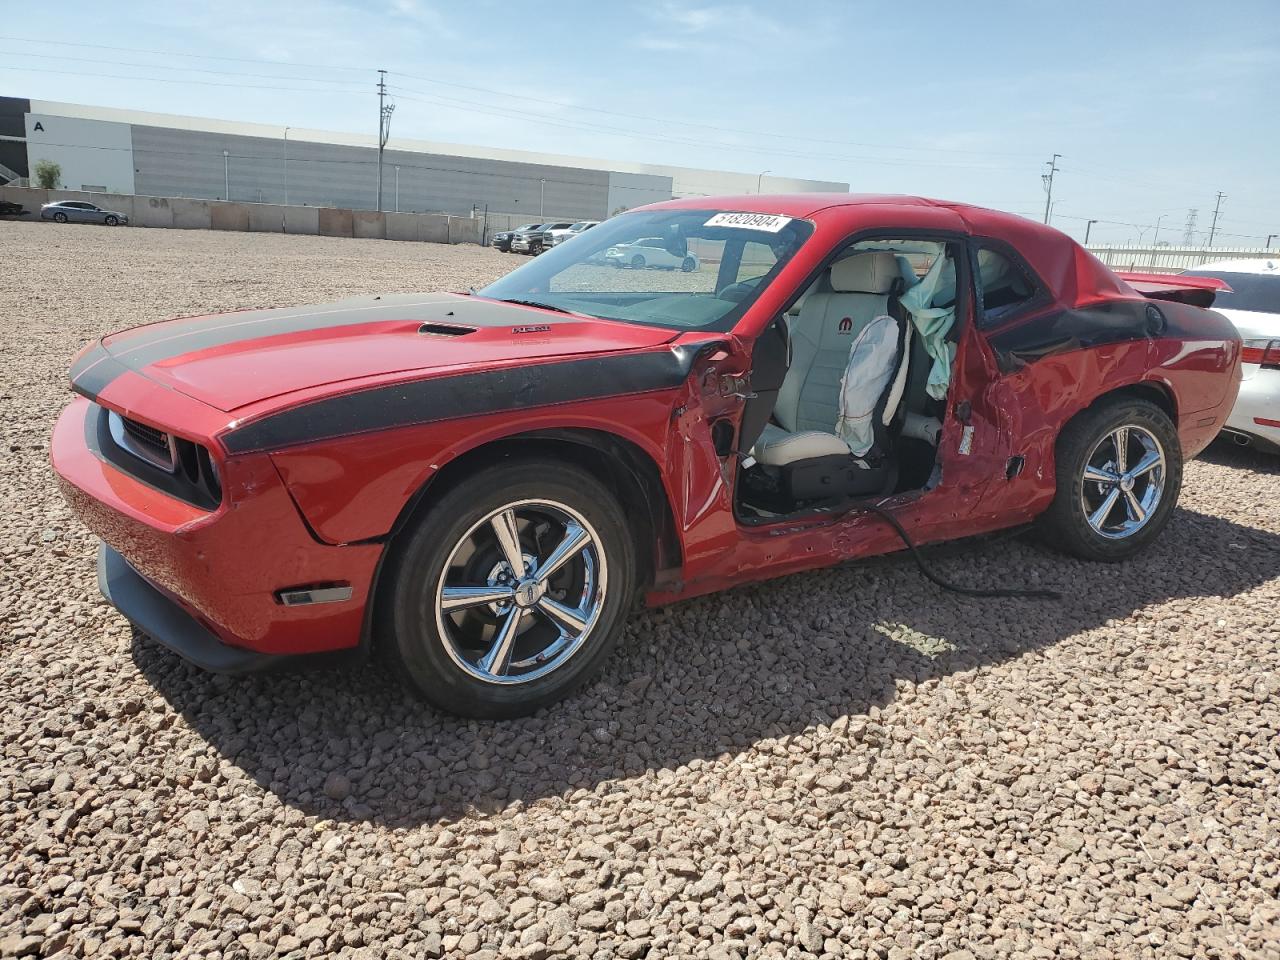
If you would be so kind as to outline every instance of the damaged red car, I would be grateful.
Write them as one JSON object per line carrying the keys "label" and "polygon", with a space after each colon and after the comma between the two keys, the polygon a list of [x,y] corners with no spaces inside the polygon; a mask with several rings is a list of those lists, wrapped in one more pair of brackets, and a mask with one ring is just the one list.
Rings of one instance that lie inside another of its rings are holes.
{"label": "damaged red car", "polygon": [[361,297],[334,304],[169,320],[110,335],[82,350],[70,371],[75,397],[55,428],[51,456],[67,500],[102,541],[98,575],[103,593],[146,634],[206,669],[241,673],[304,654],[385,647],[408,681],[440,708],[480,718],[522,715],[564,696],[600,668],[638,595],[654,605],[855,558],[1037,522],[1063,551],[1098,561],[1122,560],[1147,546],[1171,518],[1184,464],[1219,432],[1237,395],[1241,345],[1232,325],[1210,309],[1214,286],[1171,278],[1121,279],[1061,232],[1014,216],[918,197],[809,195],[682,199],[629,212],[549,251],[487,287],[466,293]]}

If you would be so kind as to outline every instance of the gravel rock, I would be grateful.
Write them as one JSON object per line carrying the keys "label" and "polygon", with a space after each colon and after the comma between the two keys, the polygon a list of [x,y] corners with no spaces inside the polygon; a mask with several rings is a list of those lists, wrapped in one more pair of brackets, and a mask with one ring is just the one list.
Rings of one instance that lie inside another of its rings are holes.
{"label": "gravel rock", "polygon": [[329,238],[0,222],[0,333],[7,370],[0,388],[0,622],[0,956],[90,957],[718,957],[984,958],[995,957],[1275,957],[1280,928],[1280,460],[1222,446],[1188,464],[1182,502],[1165,534],[1146,555],[1123,565],[1080,564],[1024,538],[942,547],[932,560],[948,578],[978,584],[1049,584],[1067,595],[1061,604],[942,593],[899,558],[786,578],[635,615],[602,675],[565,703],[514,723],[474,723],[432,713],[379,664],[220,679],[190,668],[131,628],[96,592],[93,539],[65,509],[48,464],[49,428],[67,398],[66,368],[82,344],[115,328],[180,314],[323,301],[370,291],[467,289],[526,261],[479,248]]}

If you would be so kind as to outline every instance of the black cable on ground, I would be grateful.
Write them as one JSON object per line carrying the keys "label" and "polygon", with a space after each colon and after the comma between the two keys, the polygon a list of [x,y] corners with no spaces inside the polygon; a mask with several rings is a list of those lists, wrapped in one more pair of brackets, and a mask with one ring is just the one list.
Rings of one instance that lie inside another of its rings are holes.
{"label": "black cable on ground", "polygon": [[876,505],[864,504],[858,508],[875,514],[889,524],[897,533],[911,554],[922,575],[939,587],[949,591],[975,597],[1002,598],[1019,598],[1053,600],[1062,600],[1061,592],[1048,589],[1022,589],[1010,588],[988,589],[966,587],[952,583],[944,579],[930,568],[900,522],[888,511]]}

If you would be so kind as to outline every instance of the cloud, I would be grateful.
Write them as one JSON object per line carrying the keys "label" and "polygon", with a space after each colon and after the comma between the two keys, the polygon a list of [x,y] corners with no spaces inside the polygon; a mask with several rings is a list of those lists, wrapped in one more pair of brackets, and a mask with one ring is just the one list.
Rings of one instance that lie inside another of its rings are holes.
{"label": "cloud", "polygon": [[635,37],[633,44],[642,49],[659,52],[713,52],[730,47],[754,46],[764,43],[773,44],[787,39],[793,32],[780,22],[745,4],[721,4],[694,6],[667,1],[647,11],[652,28]]}

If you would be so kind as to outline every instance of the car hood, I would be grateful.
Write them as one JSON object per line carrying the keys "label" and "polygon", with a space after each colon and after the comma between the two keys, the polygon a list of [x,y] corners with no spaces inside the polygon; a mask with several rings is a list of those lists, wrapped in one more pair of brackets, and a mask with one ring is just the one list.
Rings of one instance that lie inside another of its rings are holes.
{"label": "car hood", "polygon": [[524,360],[606,353],[657,346],[677,337],[673,331],[558,313],[460,294],[407,294],[386,296],[364,296],[326,305],[250,311],[170,320],[131,329],[105,337],[101,345],[117,364],[224,412],[301,390],[400,373],[434,375],[439,371],[465,371]]}

